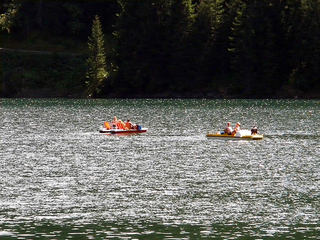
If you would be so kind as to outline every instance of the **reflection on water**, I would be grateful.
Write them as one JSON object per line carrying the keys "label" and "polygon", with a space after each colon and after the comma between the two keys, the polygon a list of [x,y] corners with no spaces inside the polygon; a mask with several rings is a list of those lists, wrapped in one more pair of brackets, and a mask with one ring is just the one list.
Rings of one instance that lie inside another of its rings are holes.
{"label": "reflection on water", "polygon": [[[312,231],[307,225],[284,226],[277,229],[268,229],[261,231],[259,227],[241,222],[234,224],[235,223],[212,224],[207,226],[194,224],[163,224],[144,222],[138,222],[134,223],[126,222],[96,222],[93,224],[54,224],[47,222],[42,222],[37,224],[26,222],[14,226],[16,232],[0,234],[0,239],[90,239],[206,239],[210,238],[227,239],[234,239],[243,238],[247,239],[268,238],[275,236],[285,239],[295,238],[296,239],[317,239],[319,231],[313,229]],[[6,228],[11,228],[11,226],[3,226]]]}
{"label": "reflection on water", "polygon": [[[246,237],[252,239],[269,237],[318,238],[320,231],[319,216],[320,210],[319,197],[320,175],[319,160],[320,120],[319,101],[257,100],[50,100],[2,99],[1,103],[0,150],[1,177],[0,200],[0,239],[120,239],[181,239],[217,237],[225,239]],[[243,128],[249,128],[256,124],[265,137],[262,141],[239,141],[220,139],[206,139],[205,134],[209,131],[215,131],[224,128],[226,121],[241,122]],[[128,136],[101,135],[98,131],[104,120],[111,120],[115,114],[124,121],[127,117],[150,130],[145,134]]]}

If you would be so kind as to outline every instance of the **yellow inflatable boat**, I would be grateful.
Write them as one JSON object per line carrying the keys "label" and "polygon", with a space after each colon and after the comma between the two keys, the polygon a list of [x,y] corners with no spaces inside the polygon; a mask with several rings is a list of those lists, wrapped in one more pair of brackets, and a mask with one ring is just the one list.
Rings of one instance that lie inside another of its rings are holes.
{"label": "yellow inflatable boat", "polygon": [[207,135],[206,136],[211,138],[212,137],[221,138],[238,139],[256,140],[260,140],[263,139],[263,135],[257,134],[253,134],[253,136],[249,130],[241,130],[234,135],[232,135],[226,134],[222,132],[211,133],[207,133]]}

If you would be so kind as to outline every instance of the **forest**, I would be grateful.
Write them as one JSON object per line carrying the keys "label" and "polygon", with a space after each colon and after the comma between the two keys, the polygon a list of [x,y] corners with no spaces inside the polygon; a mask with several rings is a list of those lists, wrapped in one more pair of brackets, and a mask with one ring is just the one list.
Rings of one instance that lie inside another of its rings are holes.
{"label": "forest", "polygon": [[[0,97],[108,97],[191,98],[320,98],[320,0],[97,0],[93,1],[71,0],[67,1],[21,0],[3,0],[0,4],[0,88]],[[88,60],[91,54],[88,42],[93,33],[93,20],[98,16],[103,40],[104,72],[103,77],[97,82],[93,83],[88,74]]]}

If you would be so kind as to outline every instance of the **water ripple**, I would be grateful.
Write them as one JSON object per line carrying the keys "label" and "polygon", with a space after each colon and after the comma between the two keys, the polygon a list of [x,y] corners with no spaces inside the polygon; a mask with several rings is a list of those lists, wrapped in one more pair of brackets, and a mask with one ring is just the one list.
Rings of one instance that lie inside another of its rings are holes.
{"label": "water ripple", "polygon": [[[1,108],[0,171],[2,186],[0,190],[0,236],[10,239],[55,239],[95,239],[99,238],[118,239],[158,238],[181,239],[217,237],[230,239],[245,238],[251,239],[272,237],[316,239],[319,234],[320,191],[319,144],[319,107],[316,101],[236,100],[52,100],[15,100],[1,100]],[[223,128],[226,121],[239,122],[248,129],[254,124],[258,125],[261,132],[266,135],[263,141],[237,141],[221,139],[206,139],[206,132]],[[150,129],[145,135],[119,136],[99,134],[97,130],[105,119],[111,119],[114,114],[124,119],[128,117]],[[313,129],[305,128],[313,125]]]}

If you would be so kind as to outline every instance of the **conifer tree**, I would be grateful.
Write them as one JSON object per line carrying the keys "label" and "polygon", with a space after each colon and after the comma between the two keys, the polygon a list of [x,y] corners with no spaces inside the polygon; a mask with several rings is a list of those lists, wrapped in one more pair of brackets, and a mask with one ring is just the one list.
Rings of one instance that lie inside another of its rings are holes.
{"label": "conifer tree", "polygon": [[100,88],[109,75],[106,68],[106,60],[104,46],[104,36],[101,25],[99,17],[96,15],[92,25],[91,34],[89,38],[88,44],[89,50],[89,56],[87,60],[87,76],[86,76],[88,80],[86,81],[87,87],[87,97],[91,97],[100,92]]}
{"label": "conifer tree", "polygon": [[320,59],[319,55],[320,51],[320,1],[306,0],[304,1],[299,1],[295,8],[291,7],[290,9],[295,9],[295,15],[291,16],[291,18],[298,16],[300,21],[293,19],[290,21],[293,25],[290,32],[293,44],[290,50],[290,59],[292,62],[291,71],[289,79],[289,83],[292,87],[303,91],[307,91],[314,88],[320,87],[319,81],[320,65]]}
{"label": "conifer tree", "polygon": [[[20,4],[17,3],[16,0],[12,0],[6,4],[5,2],[4,4],[4,8],[5,12],[4,13],[0,13],[0,26],[1,30],[7,30],[8,33],[10,33],[10,30],[16,18],[16,16],[20,7]],[[1,7],[0,9],[2,10]]]}
{"label": "conifer tree", "polygon": [[278,72],[278,67],[275,60],[280,58],[277,54],[277,37],[276,26],[280,24],[277,8],[274,4],[270,4],[268,0],[253,0],[249,2],[242,1],[234,20],[229,39],[230,46],[229,50],[232,57],[232,69],[238,78],[236,84],[239,88],[235,90],[251,97],[255,92],[259,92],[260,95],[265,93],[270,94],[276,89]]}

